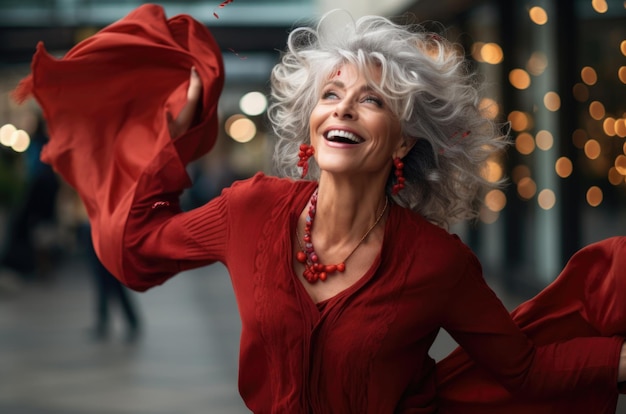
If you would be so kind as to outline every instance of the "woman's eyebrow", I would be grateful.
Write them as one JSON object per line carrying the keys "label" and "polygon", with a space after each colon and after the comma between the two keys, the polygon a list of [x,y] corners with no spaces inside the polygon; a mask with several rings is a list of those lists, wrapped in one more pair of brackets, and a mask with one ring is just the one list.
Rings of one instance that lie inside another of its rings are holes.
{"label": "woman's eyebrow", "polygon": [[[346,87],[345,83],[343,81],[337,80],[329,80],[324,86],[326,87],[330,85],[341,89],[345,89]],[[375,90],[374,88],[369,85],[363,85],[359,90],[359,92],[374,92]]]}

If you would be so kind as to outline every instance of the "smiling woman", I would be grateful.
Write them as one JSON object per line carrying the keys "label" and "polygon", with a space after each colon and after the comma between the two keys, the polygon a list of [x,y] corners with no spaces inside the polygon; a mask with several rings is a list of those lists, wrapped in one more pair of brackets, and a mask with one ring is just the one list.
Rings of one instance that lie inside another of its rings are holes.
{"label": "smiling woman", "polygon": [[[87,206],[99,256],[116,277],[138,291],[153,287],[184,270],[221,261],[230,273],[242,324],[239,379],[240,394],[254,413],[590,413],[614,413],[619,381],[626,380],[626,306],[620,296],[626,289],[626,237],[615,237],[588,247],[576,254],[555,284],[510,315],[485,282],[476,256],[459,238],[445,229],[451,222],[475,216],[483,192],[492,186],[479,175],[487,156],[505,146],[498,127],[480,115],[477,84],[453,45],[416,25],[403,27],[376,15],[349,21],[339,29],[325,18],[318,26],[293,30],[284,55],[273,71],[270,117],[278,138],[276,164],[287,178],[260,174],[232,185],[202,207],[182,212],[178,197],[189,181],[184,165],[209,150],[216,137],[217,103],[223,80],[221,55],[209,32],[188,15],[166,20],[160,7],[147,4],[75,48],[57,62],[40,47],[33,63],[33,74],[20,85],[19,95],[34,94],[49,120],[51,139],[43,157],[78,191]],[[442,327],[463,347],[437,366],[429,354],[429,348]]]}

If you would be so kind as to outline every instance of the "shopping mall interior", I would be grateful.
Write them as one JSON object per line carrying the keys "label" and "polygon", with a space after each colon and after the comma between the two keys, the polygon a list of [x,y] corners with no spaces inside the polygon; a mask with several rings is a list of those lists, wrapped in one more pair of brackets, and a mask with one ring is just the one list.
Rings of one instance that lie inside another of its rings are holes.
{"label": "shopping mall interior", "polygon": [[[270,72],[281,56],[290,30],[310,23],[334,8],[347,9],[354,17],[376,13],[402,23],[420,23],[456,44],[483,83],[481,108],[507,132],[511,146],[489,159],[483,173],[489,181],[507,180],[505,187],[486,193],[479,219],[451,227],[478,255],[488,281],[510,309],[547,287],[580,247],[611,237],[626,235],[626,2],[619,0],[387,0],[174,0],[158,2],[169,16],[187,13],[210,29],[222,52],[226,77],[218,108],[219,134],[214,150],[187,166],[193,184],[181,197],[186,208],[199,207],[236,180],[248,178],[257,172],[274,173],[271,155],[275,141],[267,117]],[[72,188],[55,179],[33,198],[28,198],[32,184],[45,166],[37,160],[47,134],[36,99],[17,105],[11,92],[30,71],[31,59],[40,41],[51,55],[60,60],[73,47],[147,2],[135,0],[0,0],[0,252],[14,262],[27,262],[21,270],[0,265],[0,412],[12,414],[248,413],[236,392],[239,320],[226,269],[219,264],[191,271],[145,293],[127,292],[142,320],[140,332],[126,332],[125,341],[115,336],[128,330],[118,317],[119,305],[112,304],[112,332],[105,338],[91,336],[96,313],[96,291],[81,230],[84,219]],[[438,359],[455,347],[451,340],[442,336],[433,352]],[[626,413],[623,396],[617,412]],[[16,222],[26,222],[15,234]]]}

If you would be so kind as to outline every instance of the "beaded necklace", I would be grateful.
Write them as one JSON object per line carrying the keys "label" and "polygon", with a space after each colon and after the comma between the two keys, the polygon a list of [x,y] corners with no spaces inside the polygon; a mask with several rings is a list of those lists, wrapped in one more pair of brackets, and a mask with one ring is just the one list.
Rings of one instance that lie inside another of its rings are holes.
{"label": "beaded necklace", "polygon": [[298,230],[296,228],[296,234],[300,250],[296,255],[296,260],[304,265],[305,269],[302,276],[310,283],[314,285],[318,280],[325,281],[329,275],[338,272],[344,272],[346,268],[345,263],[363,242],[380,221],[388,207],[388,198],[385,199],[385,205],[382,211],[373,224],[365,233],[350,253],[346,257],[343,261],[335,265],[325,265],[319,262],[319,257],[315,252],[312,240],[311,233],[316,213],[318,191],[316,188],[309,201],[310,206],[306,219],[304,234],[301,242]]}

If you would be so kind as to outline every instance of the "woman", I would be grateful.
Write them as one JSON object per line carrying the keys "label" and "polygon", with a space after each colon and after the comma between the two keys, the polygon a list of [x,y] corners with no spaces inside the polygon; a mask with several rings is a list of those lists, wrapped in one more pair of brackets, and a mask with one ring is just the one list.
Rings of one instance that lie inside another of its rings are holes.
{"label": "woman", "polygon": [[[624,349],[624,306],[617,303],[615,289],[598,293],[590,303],[613,304],[618,319],[596,321],[588,311],[582,323],[539,317],[532,320],[550,328],[538,347],[527,338],[483,280],[476,256],[457,238],[442,228],[454,221],[475,216],[481,193],[490,185],[480,177],[480,166],[490,153],[504,146],[496,128],[477,111],[477,91],[453,47],[436,35],[401,27],[378,17],[363,18],[339,30],[300,28],[290,34],[287,51],[272,73],[273,99],[270,116],[279,139],[276,160],[292,179],[258,175],[233,185],[205,206],[183,213],[178,206],[178,194],[189,184],[184,165],[209,149],[215,138],[215,110],[223,76],[219,49],[207,31],[187,15],[166,20],[159,6],[144,6],[72,50],[59,62],[47,56],[41,44],[33,63],[33,73],[17,90],[22,97],[33,92],[49,120],[52,138],[44,156],[79,192],[87,205],[100,258],[122,282],[143,291],[186,269],[220,261],[229,268],[242,322],[239,387],[245,403],[254,413],[342,413],[525,412],[531,403],[536,412],[554,412],[583,391],[596,412],[614,412],[618,381],[626,380],[626,353]],[[441,327],[449,331],[481,370],[475,371],[461,350],[441,365],[438,391],[435,364],[427,352]],[[581,261],[609,266],[593,277],[619,284],[617,249],[624,250],[626,239],[614,238],[590,249],[608,256]],[[567,300],[556,300],[552,316],[567,308]],[[596,322],[602,334],[592,335],[591,322]],[[596,306],[596,313],[603,314],[607,306]]]}

